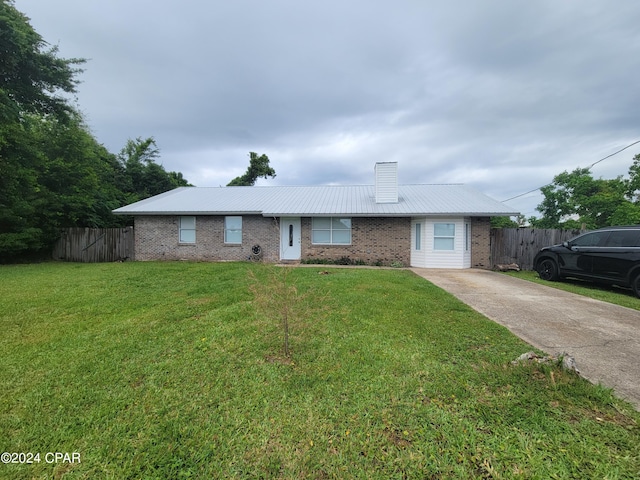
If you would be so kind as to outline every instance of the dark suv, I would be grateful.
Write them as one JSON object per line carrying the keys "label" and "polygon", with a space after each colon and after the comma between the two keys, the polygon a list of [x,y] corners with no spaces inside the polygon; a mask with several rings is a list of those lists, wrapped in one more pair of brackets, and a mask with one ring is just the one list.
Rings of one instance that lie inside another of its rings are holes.
{"label": "dark suv", "polygon": [[564,277],[571,277],[632,288],[635,294],[640,297],[640,226],[631,226],[627,227],[608,227],[582,234],[563,244],[543,248],[536,256],[534,260],[534,267],[541,279],[554,281]]}

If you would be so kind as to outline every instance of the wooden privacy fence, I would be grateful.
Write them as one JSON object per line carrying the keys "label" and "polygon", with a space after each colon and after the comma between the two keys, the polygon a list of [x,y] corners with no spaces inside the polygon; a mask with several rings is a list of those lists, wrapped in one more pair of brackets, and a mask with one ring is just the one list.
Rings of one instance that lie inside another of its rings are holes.
{"label": "wooden privacy fence", "polygon": [[494,265],[516,263],[524,270],[533,270],[533,260],[538,251],[543,247],[558,244],[570,239],[583,232],[579,230],[537,229],[529,228],[496,228],[491,230],[491,249],[492,261]]}
{"label": "wooden privacy fence", "polygon": [[92,263],[97,262],[109,262],[129,260],[134,260],[134,231],[132,226],[123,228],[108,228],[104,229],[90,228],[70,228],[62,230],[61,235],[53,250],[53,258],[57,260]]}

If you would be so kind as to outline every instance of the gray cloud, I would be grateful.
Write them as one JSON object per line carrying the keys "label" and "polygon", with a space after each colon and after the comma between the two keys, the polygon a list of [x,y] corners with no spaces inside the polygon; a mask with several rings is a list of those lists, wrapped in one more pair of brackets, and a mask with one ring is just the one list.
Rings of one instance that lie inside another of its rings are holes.
{"label": "gray cloud", "polygon": [[[312,4],[284,0],[221,2],[188,0],[179,4],[162,0],[58,1],[17,0],[16,7],[32,19],[33,26],[48,42],[59,45],[62,56],[89,58],[78,94],[78,101],[96,137],[115,153],[129,138],[155,136],[166,168],[180,171],[196,185],[223,185],[246,169],[248,151],[268,153],[278,177],[268,182],[281,184],[372,183],[374,162],[397,160],[402,183],[469,183],[501,201],[548,183],[557,173],[588,165],[640,138],[639,92],[634,81],[640,74],[640,6],[628,0],[612,5],[601,0],[512,2],[495,0],[449,4],[431,1],[404,0],[400,2],[329,1]],[[640,145],[594,167],[593,174],[607,178],[625,173]],[[532,193],[509,204],[531,216],[541,196]]]}

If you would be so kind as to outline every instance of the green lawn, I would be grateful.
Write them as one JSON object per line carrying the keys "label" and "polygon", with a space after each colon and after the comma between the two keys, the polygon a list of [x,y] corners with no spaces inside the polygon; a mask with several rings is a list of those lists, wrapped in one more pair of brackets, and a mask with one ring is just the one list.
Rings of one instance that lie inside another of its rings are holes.
{"label": "green lawn", "polygon": [[574,279],[564,279],[560,281],[548,281],[540,279],[538,273],[533,271],[521,271],[519,272],[507,272],[508,275],[566,291],[579,294],[584,296],[633,309],[640,310],[640,299],[635,295],[631,289],[585,281]]}
{"label": "green lawn", "polygon": [[[302,299],[290,308],[291,359],[283,357],[281,330],[268,311],[256,312],[249,271],[253,271],[263,289],[281,290],[270,266],[241,263],[155,263],[67,264],[0,266],[0,452],[40,453],[40,463],[0,465],[0,478],[172,479],[189,478],[375,479],[502,478],[640,478],[640,414],[605,390],[555,367],[534,365],[514,366],[509,362],[531,348],[510,333],[410,271],[391,269],[294,268],[286,279]],[[79,453],[80,462],[49,463],[48,452]]]}

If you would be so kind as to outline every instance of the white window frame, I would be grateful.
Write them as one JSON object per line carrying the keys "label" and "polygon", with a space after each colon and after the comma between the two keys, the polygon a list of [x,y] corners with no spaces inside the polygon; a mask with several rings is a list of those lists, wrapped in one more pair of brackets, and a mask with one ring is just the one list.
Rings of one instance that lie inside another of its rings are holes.
{"label": "white window frame", "polygon": [[[352,241],[352,219],[348,217],[312,217],[312,244],[321,245],[351,245]],[[340,234],[344,234],[346,231],[348,234],[348,239],[346,242],[337,240]],[[328,241],[317,241],[317,235],[321,234],[328,235]],[[347,228],[334,228],[338,225],[346,225],[345,221],[349,223]],[[325,225],[319,225],[321,219],[323,221],[328,221],[328,227]]]}
{"label": "white window frame", "polygon": [[[434,240],[433,247],[434,251],[455,251],[455,244],[456,224],[453,222],[440,222],[438,223],[434,223]],[[452,234],[448,235],[438,231],[438,226],[446,226],[447,228],[452,227]]]}
{"label": "white window frame", "polygon": [[[242,216],[226,216],[224,220],[224,243],[227,244],[236,244],[234,245],[242,244]],[[231,222],[239,222],[235,224]],[[238,223],[240,224],[238,229]]]}
{"label": "white window frame", "polygon": [[178,239],[180,244],[196,244],[196,216],[180,216],[179,219],[179,237]]}
{"label": "white window frame", "polygon": [[470,223],[466,222],[464,223],[465,235],[465,239],[464,237],[465,243],[465,252],[469,252],[470,250],[470,243],[471,237],[470,233],[471,231],[471,227]]}

